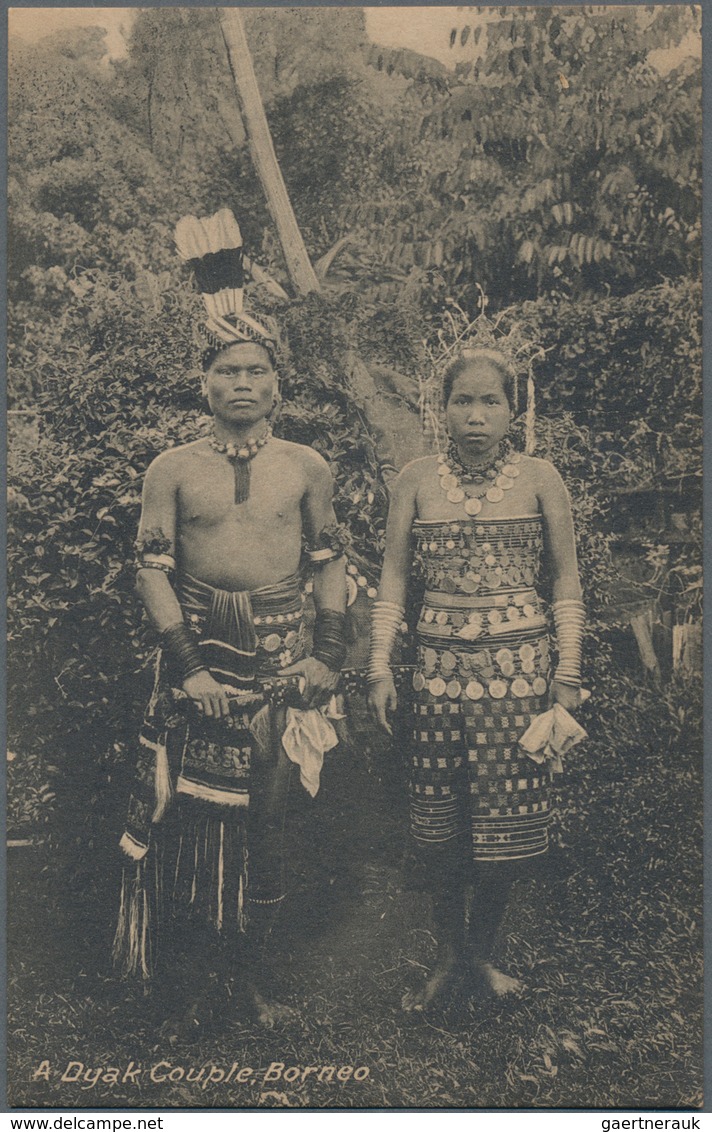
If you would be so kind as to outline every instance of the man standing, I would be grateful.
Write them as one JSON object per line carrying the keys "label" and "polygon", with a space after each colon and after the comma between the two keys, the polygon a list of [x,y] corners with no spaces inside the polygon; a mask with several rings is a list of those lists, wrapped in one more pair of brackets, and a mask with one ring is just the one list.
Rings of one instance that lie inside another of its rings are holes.
{"label": "man standing", "polygon": [[[210,345],[203,357],[203,390],[213,415],[213,435],[161,453],[146,473],[138,546],[137,591],[162,642],[154,692],[142,729],[137,779],[122,847],[137,865],[125,875],[114,955],[125,969],[151,973],[157,938],[167,923],[182,922],[181,937],[191,948],[191,991],[179,1032],[202,1023],[209,977],[214,976],[216,941],[239,991],[259,1021],[271,1025],[283,1011],[263,994],[259,968],[273,915],[283,897],[282,837],[290,764],[283,745],[289,712],[265,698],[264,682],[279,675],[300,678],[300,726],[314,727],[314,745],[333,745],[333,733],[317,709],[333,695],[344,658],[345,571],[341,537],[332,508],[333,481],[326,461],[310,448],[273,437],[269,418],[279,398],[274,343],[268,331],[242,312],[240,232],[231,213],[222,212],[219,233],[232,232],[235,246],[190,258],[208,308],[207,333]],[[316,618],[311,655],[307,656],[299,573],[304,538],[315,568],[314,595]],[[202,234],[216,221],[185,218]],[[200,973],[196,965],[200,956],[209,956]]]}

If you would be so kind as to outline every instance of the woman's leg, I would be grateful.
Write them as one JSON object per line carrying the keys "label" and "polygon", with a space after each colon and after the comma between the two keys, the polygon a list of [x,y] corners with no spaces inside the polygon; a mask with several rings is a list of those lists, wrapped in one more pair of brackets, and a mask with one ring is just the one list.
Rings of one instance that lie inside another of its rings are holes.
{"label": "woman's leg", "polygon": [[462,849],[453,841],[444,846],[431,846],[425,851],[430,859],[426,864],[429,888],[431,892],[433,928],[437,944],[437,952],[434,966],[431,973],[417,989],[406,992],[401,1005],[407,1012],[427,1009],[440,1001],[463,971],[465,962],[465,921],[467,877],[462,865]]}
{"label": "woman's leg", "polygon": [[518,980],[508,976],[494,966],[492,959],[499,930],[507,908],[512,887],[513,877],[506,864],[477,865],[474,877],[469,919],[468,944],[473,967],[490,991],[498,997],[521,991],[522,985]]}

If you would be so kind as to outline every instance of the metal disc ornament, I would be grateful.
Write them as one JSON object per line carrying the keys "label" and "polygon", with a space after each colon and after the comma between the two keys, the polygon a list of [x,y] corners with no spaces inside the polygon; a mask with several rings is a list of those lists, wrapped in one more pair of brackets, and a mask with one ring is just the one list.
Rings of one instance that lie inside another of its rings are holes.
{"label": "metal disc ornament", "polygon": [[465,501],[464,508],[467,514],[471,516],[476,516],[482,509],[482,501],[478,498],[470,497]]}
{"label": "metal disc ornament", "polygon": [[483,697],[485,690],[483,685],[478,680],[471,680],[467,685],[465,689],[465,693],[468,698],[473,701],[477,701]]}
{"label": "metal disc ornament", "polygon": [[490,696],[495,699],[502,699],[507,693],[507,685],[504,681],[498,680],[491,680],[488,687]]}
{"label": "metal disc ornament", "polygon": [[531,691],[529,683],[524,678],[517,678],[512,682],[511,689],[513,694],[519,698],[523,698],[529,695]]}
{"label": "metal disc ornament", "polygon": [[431,679],[428,685],[428,688],[431,694],[435,697],[440,697],[445,693],[446,687],[445,681],[441,677],[436,677]]}
{"label": "metal disc ornament", "polygon": [[422,673],[416,672],[413,677],[412,682],[413,689],[418,693],[422,691],[425,687],[426,682],[424,677]]}
{"label": "metal disc ornament", "polygon": [[493,485],[486,493],[486,497],[489,502],[493,503],[497,503],[501,501],[504,495],[503,490],[499,487]]}
{"label": "metal disc ornament", "polygon": [[457,477],[448,472],[447,474],[443,476],[441,481],[443,489],[447,491],[453,490],[459,488],[459,483]]}
{"label": "metal disc ornament", "polygon": [[540,696],[544,695],[547,691],[547,681],[542,677],[536,677],[532,683],[532,689],[535,695]]}
{"label": "metal disc ornament", "polygon": [[446,685],[446,692],[449,698],[454,700],[459,698],[462,688],[459,680],[453,679]]}
{"label": "metal disc ornament", "polygon": [[465,494],[462,488],[457,487],[451,490],[448,490],[447,495],[448,500],[453,503],[461,503],[465,498]]}

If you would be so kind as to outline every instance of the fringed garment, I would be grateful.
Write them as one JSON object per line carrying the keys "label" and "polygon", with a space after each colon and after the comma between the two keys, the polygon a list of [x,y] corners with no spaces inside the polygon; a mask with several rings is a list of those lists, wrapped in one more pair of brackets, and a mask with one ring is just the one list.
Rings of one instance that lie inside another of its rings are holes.
{"label": "fringed garment", "polygon": [[[180,691],[180,680],[166,657],[159,653],[153,691],[140,734],[134,787],[129,803],[126,831],[120,844],[132,861],[125,865],[113,959],[125,974],[152,975],[161,930],[171,921],[184,917],[211,928],[228,943],[245,930],[250,903],[277,904],[284,896],[281,829],[262,817],[261,799],[268,795],[281,735],[278,711],[270,707],[266,723],[260,680],[274,675],[304,655],[303,599],[296,576],[250,593],[219,590],[185,574],[177,588],[186,623],[194,627],[207,669],[237,701],[229,720],[205,719]],[[251,727],[261,710],[263,727]]]}
{"label": "fringed garment", "polygon": [[426,590],[418,625],[418,667],[414,677],[414,725],[412,738],[410,804],[412,834],[419,845],[433,847],[458,840],[469,841],[474,862],[520,861],[546,853],[550,815],[550,774],[518,749],[518,741],[535,716],[547,708],[550,662],[547,623],[537,588],[543,539],[540,515],[498,519],[465,518],[455,522],[415,522],[416,555],[425,577]]}

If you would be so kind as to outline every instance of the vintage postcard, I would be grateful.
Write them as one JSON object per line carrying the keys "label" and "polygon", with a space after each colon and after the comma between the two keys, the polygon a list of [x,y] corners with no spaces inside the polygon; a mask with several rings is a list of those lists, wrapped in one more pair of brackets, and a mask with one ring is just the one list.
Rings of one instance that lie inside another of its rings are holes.
{"label": "vintage postcard", "polygon": [[682,1117],[702,1107],[701,8],[686,5],[445,7],[158,7],[10,8],[8,126],[9,747],[8,758],[8,1096],[13,1109],[667,1109]]}

